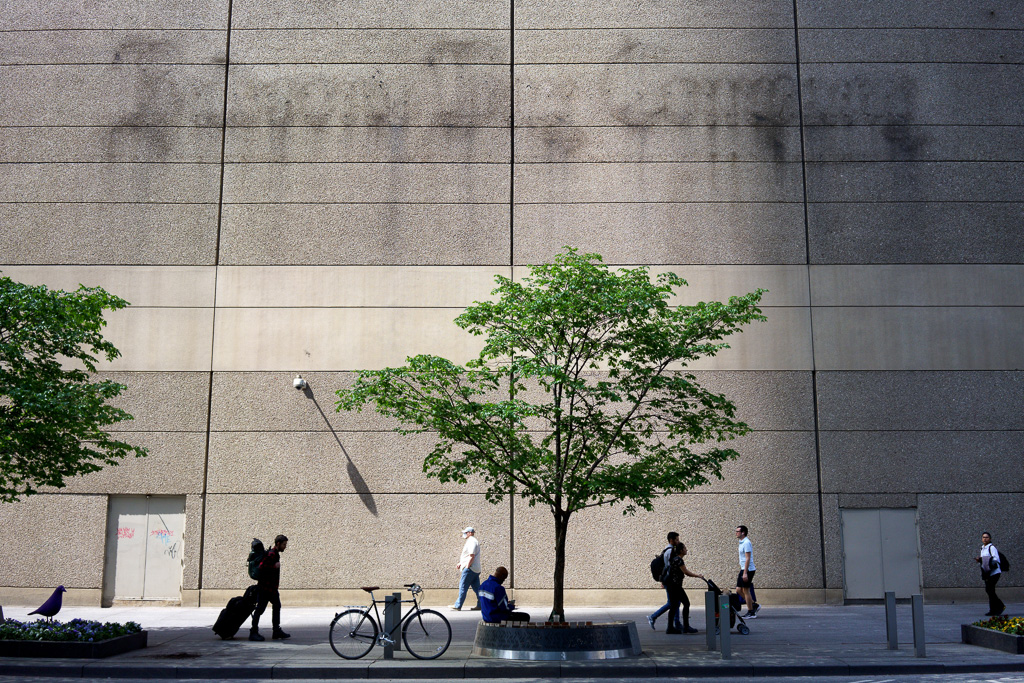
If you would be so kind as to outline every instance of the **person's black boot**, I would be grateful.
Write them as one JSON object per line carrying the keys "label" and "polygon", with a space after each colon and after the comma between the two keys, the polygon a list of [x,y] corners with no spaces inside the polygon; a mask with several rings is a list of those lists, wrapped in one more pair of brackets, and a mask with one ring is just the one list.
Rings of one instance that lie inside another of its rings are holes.
{"label": "person's black boot", "polygon": [[248,639],[251,641],[260,642],[265,641],[265,637],[261,635],[257,629],[254,628],[250,630],[250,634]]}
{"label": "person's black boot", "polygon": [[287,639],[291,637],[291,635],[285,632],[279,628],[274,628],[272,635],[272,639],[276,640],[279,639]]}

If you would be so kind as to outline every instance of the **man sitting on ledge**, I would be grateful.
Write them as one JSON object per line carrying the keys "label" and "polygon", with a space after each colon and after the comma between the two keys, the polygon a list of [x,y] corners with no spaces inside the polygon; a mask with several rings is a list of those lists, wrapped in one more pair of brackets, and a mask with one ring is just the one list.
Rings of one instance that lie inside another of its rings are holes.
{"label": "man sitting on ledge", "polygon": [[504,621],[516,621],[529,622],[530,618],[528,614],[521,612],[514,612],[514,602],[508,601],[506,591],[502,585],[508,576],[508,570],[500,565],[490,577],[480,585],[479,599],[483,621],[489,623],[500,623]]}

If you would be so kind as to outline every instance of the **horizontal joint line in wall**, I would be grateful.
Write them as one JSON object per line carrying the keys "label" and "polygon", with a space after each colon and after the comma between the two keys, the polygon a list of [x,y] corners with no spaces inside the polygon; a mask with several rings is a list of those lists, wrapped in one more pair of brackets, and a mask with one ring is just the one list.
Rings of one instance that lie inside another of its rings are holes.
{"label": "horizontal joint line in wall", "polygon": [[208,202],[185,202],[163,201],[114,201],[92,200],[44,201],[35,201],[24,200],[20,201],[0,201],[0,205],[37,204],[55,204],[60,205],[67,204],[71,205],[92,204],[131,205],[143,205],[147,206],[156,205],[208,206],[217,206],[218,202],[214,201]]}
{"label": "horizontal joint line in wall", "polygon": [[305,61],[241,62],[233,61],[229,65],[233,67],[242,66],[285,66],[302,65],[325,66],[343,65],[364,66],[389,66],[394,65],[401,66],[405,65],[414,66],[473,66],[496,67],[509,67],[511,62],[455,62],[437,61],[433,62],[425,61],[319,61],[313,62]]}
{"label": "horizontal joint line in wall", "polygon": [[985,65],[1008,66],[1020,66],[1024,63],[1016,61],[971,61],[963,60],[959,61],[917,60],[873,60],[869,61],[863,60],[833,60],[831,61],[801,61],[801,65],[826,65],[849,64],[878,65],[897,65],[908,64],[915,65],[919,64],[926,65]]}
{"label": "horizontal joint line in wall", "polygon": [[1015,205],[1024,204],[1024,200],[980,200],[976,199],[958,200],[909,199],[885,200],[848,200],[837,199],[833,200],[808,200],[807,205],[860,204],[882,205],[889,204],[893,205],[906,204],[1005,204]]}
{"label": "horizontal joint line in wall", "polygon": [[224,206],[239,205],[409,205],[470,206],[478,205],[489,206],[507,206],[507,202],[453,202],[393,201],[389,202],[379,201],[348,201],[338,202],[316,201],[280,201],[278,202],[223,202]]}
{"label": "horizontal joint line in wall", "polygon": [[581,205],[694,205],[716,205],[720,204],[727,205],[743,205],[747,204],[766,205],[776,204],[785,205],[801,205],[803,201],[786,201],[780,200],[776,201],[760,200],[665,200],[643,201],[579,201],[539,202],[515,201],[514,204],[518,206],[542,206]]}

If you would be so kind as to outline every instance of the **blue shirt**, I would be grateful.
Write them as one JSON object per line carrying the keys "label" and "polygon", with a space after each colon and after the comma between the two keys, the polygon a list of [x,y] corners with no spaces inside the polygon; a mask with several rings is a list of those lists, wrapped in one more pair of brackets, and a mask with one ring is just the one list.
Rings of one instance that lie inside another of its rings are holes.
{"label": "blue shirt", "polygon": [[483,621],[490,623],[499,623],[507,619],[512,612],[509,606],[505,589],[493,576],[489,576],[480,586],[478,595]]}

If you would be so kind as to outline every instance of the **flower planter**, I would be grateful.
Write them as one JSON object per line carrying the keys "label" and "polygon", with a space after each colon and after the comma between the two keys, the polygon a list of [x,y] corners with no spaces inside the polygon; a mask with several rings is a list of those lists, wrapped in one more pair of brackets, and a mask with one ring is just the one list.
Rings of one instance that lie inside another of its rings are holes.
{"label": "flower planter", "polygon": [[505,659],[552,661],[563,661],[638,657],[642,653],[635,622],[594,623],[590,622],[548,623],[510,623],[494,624],[481,622],[477,628],[473,652],[476,656]]}
{"label": "flower planter", "polygon": [[143,631],[97,642],[52,641],[0,640],[0,656],[7,657],[69,658],[103,658],[146,647],[148,635],[147,631]]}
{"label": "flower planter", "polygon": [[1024,654],[1024,636],[1010,634],[991,629],[979,627],[974,625],[963,624],[961,628],[962,632],[962,642],[970,644],[994,649],[1013,654]]}

